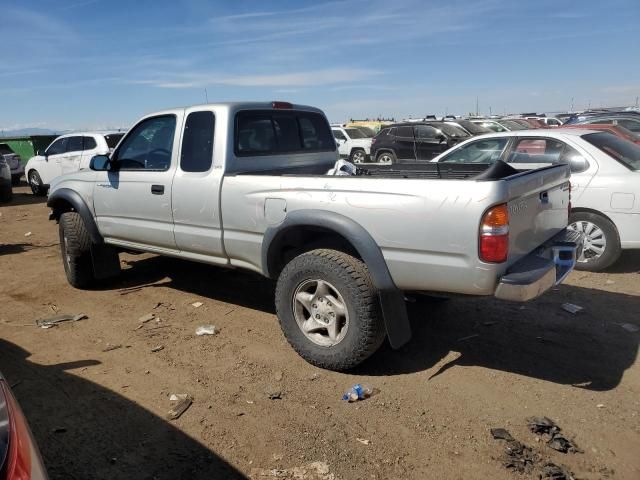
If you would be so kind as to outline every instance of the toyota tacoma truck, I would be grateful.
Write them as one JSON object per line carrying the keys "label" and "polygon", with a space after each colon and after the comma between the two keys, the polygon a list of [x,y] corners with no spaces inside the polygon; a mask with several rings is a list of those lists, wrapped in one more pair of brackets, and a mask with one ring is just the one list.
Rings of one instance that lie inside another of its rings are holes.
{"label": "toyota tacoma truck", "polygon": [[320,109],[283,102],[260,103],[221,103],[166,110],[143,117],[124,137],[110,155],[93,157],[90,168],[58,177],[51,183],[48,204],[52,211],[50,218],[59,223],[62,259],[68,282],[82,289],[120,272],[119,251],[143,251],[231,268],[246,269],[276,280],[275,305],[281,328],[292,347],[310,363],[327,369],[344,370],[358,365],[377,350],[386,338],[395,349],[410,341],[411,330],[405,304],[405,292],[433,292],[494,297],[518,302],[533,299],[564,279],[573,268],[582,243],[582,235],[566,229],[570,204],[569,166],[559,165],[525,171],[516,170],[501,161],[490,164],[410,164],[356,168],[352,175],[335,175],[338,152],[326,117]]}

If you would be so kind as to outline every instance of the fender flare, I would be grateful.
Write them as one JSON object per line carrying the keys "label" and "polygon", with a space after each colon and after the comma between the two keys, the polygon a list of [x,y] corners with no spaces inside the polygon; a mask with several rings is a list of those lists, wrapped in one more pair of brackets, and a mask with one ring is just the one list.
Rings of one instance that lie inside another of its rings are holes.
{"label": "fender flare", "polygon": [[394,283],[380,248],[365,228],[353,220],[341,214],[320,210],[309,209],[296,211],[288,213],[284,221],[276,226],[269,227],[265,232],[262,245],[262,260],[263,272],[268,277],[273,279],[276,275],[274,268],[280,240],[285,233],[298,227],[320,227],[340,235],[348,241],[358,253],[366,265],[371,275],[372,280],[378,292],[384,323],[391,346],[395,349],[400,348],[411,339],[411,329],[403,293]]}
{"label": "fender flare", "polygon": [[61,213],[59,209],[68,204],[72,206],[74,211],[76,211],[81,217],[89,234],[91,239],[94,244],[100,244],[104,243],[103,238],[99,231],[93,215],[91,211],[81,196],[75,191],[68,188],[60,188],[51,193],[48,198],[47,204],[53,211],[48,219],[58,221]]}

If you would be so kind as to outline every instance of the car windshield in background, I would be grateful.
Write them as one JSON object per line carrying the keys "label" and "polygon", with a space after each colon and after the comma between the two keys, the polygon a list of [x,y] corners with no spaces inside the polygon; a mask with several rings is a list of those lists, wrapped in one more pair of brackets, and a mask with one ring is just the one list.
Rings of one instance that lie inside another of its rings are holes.
{"label": "car windshield in background", "polygon": [[585,134],[582,138],[632,170],[640,170],[640,146],[631,142],[627,141],[607,132]]}
{"label": "car windshield in background", "polygon": [[114,149],[120,140],[124,135],[124,133],[120,133],[116,134],[113,134],[105,135],[105,139],[109,148],[110,149]]}
{"label": "car windshield in background", "polygon": [[444,123],[439,124],[431,124],[431,126],[440,130],[447,135],[454,137],[469,137],[470,135],[465,131],[462,128],[451,125]]}
{"label": "car windshield in background", "polygon": [[6,144],[0,144],[0,155],[9,155],[14,153],[10,147]]}
{"label": "car windshield in background", "polygon": [[370,138],[363,132],[357,128],[347,128],[345,130],[350,138],[353,139],[359,139]]}
{"label": "car windshield in background", "polygon": [[516,122],[509,120],[501,120],[499,123],[504,126],[512,130],[524,130],[527,128],[526,127],[517,122]]}
{"label": "car windshield in background", "polygon": [[467,120],[460,120],[456,122],[461,125],[465,129],[474,135],[478,135],[488,133],[492,133],[492,130]]}
{"label": "car windshield in background", "polygon": [[376,136],[376,132],[371,128],[363,126],[358,126],[354,128],[356,128],[362,132],[364,133],[366,138],[372,138]]}

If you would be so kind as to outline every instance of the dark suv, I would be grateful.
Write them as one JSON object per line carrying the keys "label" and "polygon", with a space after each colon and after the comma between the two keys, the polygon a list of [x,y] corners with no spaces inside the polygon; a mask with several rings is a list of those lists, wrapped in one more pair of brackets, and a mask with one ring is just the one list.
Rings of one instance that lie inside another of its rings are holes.
{"label": "dark suv", "polygon": [[439,154],[456,144],[470,137],[469,133],[460,127],[439,121],[432,122],[411,122],[395,124],[380,131],[376,137],[372,140],[371,155],[378,163],[388,164],[397,163],[410,163],[430,160]]}

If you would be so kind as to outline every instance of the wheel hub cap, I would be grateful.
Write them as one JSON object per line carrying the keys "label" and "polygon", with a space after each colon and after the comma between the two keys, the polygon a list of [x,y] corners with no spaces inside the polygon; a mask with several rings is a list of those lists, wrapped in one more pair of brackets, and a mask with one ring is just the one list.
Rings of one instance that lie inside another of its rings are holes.
{"label": "wheel hub cap", "polygon": [[316,279],[303,281],[297,288],[293,296],[293,313],[299,328],[306,337],[317,345],[328,347],[338,344],[342,341],[347,331],[349,323],[348,312],[343,298],[333,285],[323,280]]}
{"label": "wheel hub cap", "polygon": [[585,263],[598,259],[604,254],[607,244],[607,240],[603,230],[594,223],[587,221],[580,221],[570,224],[569,228],[584,234],[584,241],[582,255],[578,258],[578,262]]}

